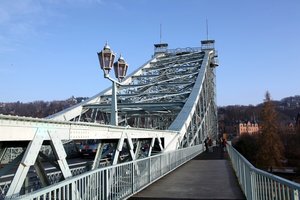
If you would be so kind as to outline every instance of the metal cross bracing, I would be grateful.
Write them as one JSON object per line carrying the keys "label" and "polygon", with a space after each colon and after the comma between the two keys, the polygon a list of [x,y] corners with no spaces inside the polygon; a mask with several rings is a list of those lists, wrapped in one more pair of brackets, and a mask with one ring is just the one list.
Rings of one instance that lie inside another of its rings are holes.
{"label": "metal cross bracing", "polygon": [[[215,96],[215,68],[217,64],[217,55],[213,47],[214,41],[208,41],[200,48],[191,48],[160,51],[153,56],[153,58],[126,78],[118,88],[118,126],[108,125],[110,121],[112,89],[109,88],[81,103],[44,119],[39,119],[24,117],[0,115],[0,159],[10,147],[22,149],[14,159],[0,170],[0,192],[8,198],[16,196],[68,179],[77,174],[109,165],[132,161],[159,153],[202,144],[203,140],[208,136],[214,138],[217,133],[217,110]],[[70,167],[71,157],[70,151],[79,153],[88,150],[93,150],[93,156],[89,157],[84,166],[76,167]],[[94,145],[93,149],[80,148],[91,141]],[[56,170],[50,172],[45,169],[48,165]],[[16,173],[13,177],[8,175]],[[33,183],[38,186],[34,188]]]}
{"label": "metal cross bracing", "polygon": [[[190,93],[198,73],[204,56],[204,52],[193,52],[181,55],[176,55],[168,54],[162,57],[155,58],[128,78],[123,85],[119,86],[118,91],[119,125],[142,128],[167,129],[183,106]],[[102,95],[98,96],[96,100],[92,103],[87,103],[82,106],[81,113],[71,119],[75,121],[90,121],[104,124],[108,124],[110,119],[111,91],[109,91]]]}

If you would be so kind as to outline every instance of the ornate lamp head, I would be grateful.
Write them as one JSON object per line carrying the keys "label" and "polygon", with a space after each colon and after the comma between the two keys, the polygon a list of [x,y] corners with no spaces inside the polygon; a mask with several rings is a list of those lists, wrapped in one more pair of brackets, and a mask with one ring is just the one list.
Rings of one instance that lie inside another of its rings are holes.
{"label": "ornate lamp head", "polygon": [[114,64],[115,77],[121,82],[125,77],[127,73],[128,65],[125,61],[123,57],[122,56],[121,54],[119,58]]}
{"label": "ornate lamp head", "polygon": [[109,73],[112,67],[114,61],[115,55],[106,42],[106,43],[102,51],[97,53],[98,55],[99,60],[102,71],[103,70],[105,78]]}

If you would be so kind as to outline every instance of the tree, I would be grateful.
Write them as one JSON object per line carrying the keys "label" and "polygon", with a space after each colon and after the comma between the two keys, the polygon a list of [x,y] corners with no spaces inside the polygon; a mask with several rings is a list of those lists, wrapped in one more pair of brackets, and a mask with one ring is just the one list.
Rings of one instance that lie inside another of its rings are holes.
{"label": "tree", "polygon": [[296,138],[297,142],[300,142],[300,113],[298,113],[296,119]]}
{"label": "tree", "polygon": [[283,155],[284,147],[281,140],[279,136],[279,124],[277,120],[277,113],[273,104],[271,100],[270,94],[267,90],[265,97],[263,107],[261,113],[261,132],[258,137],[258,152],[256,162],[257,166],[264,169],[267,169],[271,167],[277,167],[281,166],[281,160],[283,159]]}
{"label": "tree", "polygon": [[244,133],[234,142],[233,143],[234,148],[242,154],[247,160],[253,164],[255,163],[255,161],[258,149],[257,138],[257,134],[255,134],[251,135],[247,133]]}

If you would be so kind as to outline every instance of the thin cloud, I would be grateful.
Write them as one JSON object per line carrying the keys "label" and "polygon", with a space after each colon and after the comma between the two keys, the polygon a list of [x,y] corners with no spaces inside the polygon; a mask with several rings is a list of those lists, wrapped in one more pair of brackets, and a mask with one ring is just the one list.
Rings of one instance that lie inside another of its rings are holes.
{"label": "thin cloud", "polygon": [[46,26],[52,21],[62,18],[66,15],[58,10],[60,9],[54,9],[62,6],[67,7],[88,7],[97,5],[110,7],[116,10],[125,10],[124,6],[120,2],[116,1],[96,0],[49,0],[45,1],[31,0],[16,0],[12,1],[0,1],[0,53],[10,52],[16,49],[29,38],[40,37],[46,37],[51,33],[42,32],[41,27]]}
{"label": "thin cloud", "polygon": [[14,1],[1,1],[0,4],[0,52],[5,52],[12,51],[25,39],[29,36],[33,36],[36,35],[36,25],[38,21],[38,15],[42,12],[42,8],[40,4],[35,2],[31,0],[18,0]]}
{"label": "thin cloud", "polygon": [[5,25],[9,23],[17,23],[27,19],[29,17],[42,11],[42,8],[40,4],[31,0],[18,0],[14,1],[1,1],[0,4],[0,23],[1,25]]}

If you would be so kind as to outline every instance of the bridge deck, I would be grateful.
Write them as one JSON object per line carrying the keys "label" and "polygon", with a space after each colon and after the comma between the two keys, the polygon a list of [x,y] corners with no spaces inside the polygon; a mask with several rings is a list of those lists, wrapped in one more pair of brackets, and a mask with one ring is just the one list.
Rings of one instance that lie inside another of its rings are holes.
{"label": "bridge deck", "polygon": [[221,199],[226,200],[237,199],[246,199],[239,186],[227,154],[217,147],[215,147],[213,152],[205,152],[196,157],[192,160],[153,184],[131,198],[132,200],[153,199],[170,199],[168,200],[177,199]]}

